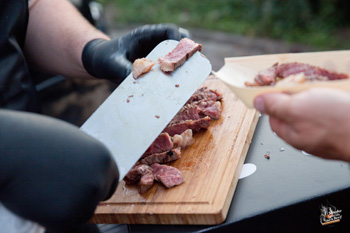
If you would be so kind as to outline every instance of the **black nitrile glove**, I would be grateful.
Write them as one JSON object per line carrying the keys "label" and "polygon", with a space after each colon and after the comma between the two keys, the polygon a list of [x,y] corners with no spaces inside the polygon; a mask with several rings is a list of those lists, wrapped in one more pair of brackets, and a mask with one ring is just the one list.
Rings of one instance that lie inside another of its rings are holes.
{"label": "black nitrile glove", "polygon": [[135,59],[145,57],[151,52],[153,48],[161,42],[168,39],[179,40],[183,37],[189,37],[188,30],[180,29],[175,25],[171,24],[159,24],[157,25],[147,25],[137,28],[129,33],[119,38],[113,39],[109,41],[102,39],[96,39],[88,42],[83,51],[82,58],[83,64],[86,70],[93,76],[99,78],[111,80],[120,83],[132,72],[132,64]]}
{"label": "black nitrile glove", "polygon": [[49,229],[60,230],[67,230],[81,225],[91,218],[98,203],[108,198],[114,193],[118,180],[118,171],[114,160],[105,146],[93,138],[84,133],[76,127],[61,121],[35,114],[0,109],[0,202],[10,210],[20,216],[38,223]]}

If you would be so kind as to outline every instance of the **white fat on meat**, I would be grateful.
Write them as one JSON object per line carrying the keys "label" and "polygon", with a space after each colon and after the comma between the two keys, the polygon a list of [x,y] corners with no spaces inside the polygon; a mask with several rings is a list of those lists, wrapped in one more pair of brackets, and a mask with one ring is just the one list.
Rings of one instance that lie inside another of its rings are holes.
{"label": "white fat on meat", "polygon": [[180,147],[184,149],[185,148],[193,144],[194,142],[192,129],[188,129],[185,131],[180,135],[177,134],[172,137],[173,143],[174,143],[174,147]]}
{"label": "white fat on meat", "polygon": [[153,61],[149,59],[145,58],[139,58],[141,59],[136,59],[133,64],[133,75],[134,79],[140,78],[139,77],[143,74],[148,73],[156,63],[156,62]]}

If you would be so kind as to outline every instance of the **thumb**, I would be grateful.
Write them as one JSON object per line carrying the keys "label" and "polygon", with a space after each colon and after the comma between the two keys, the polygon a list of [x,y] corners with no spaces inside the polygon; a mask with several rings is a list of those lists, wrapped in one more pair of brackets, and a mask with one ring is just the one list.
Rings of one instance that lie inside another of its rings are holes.
{"label": "thumb", "polygon": [[254,104],[255,108],[263,114],[266,114],[282,120],[284,121],[288,121],[291,111],[290,103],[291,97],[290,95],[283,93],[266,93],[268,94],[264,94],[257,96],[254,100]]}
{"label": "thumb", "polygon": [[146,25],[138,28],[134,30],[129,34],[121,40],[123,41],[125,46],[128,53],[127,57],[130,61],[134,61],[137,58],[145,57],[154,48],[161,42],[168,39],[179,40],[181,39],[181,35],[179,29],[176,25],[170,24],[158,24],[154,25]]}
{"label": "thumb", "polygon": [[107,77],[111,80],[115,82],[120,82],[124,80],[132,71],[133,67],[132,68],[132,63],[126,58],[124,54],[119,54],[118,56],[114,57],[114,64],[111,70],[110,71],[110,77]]}

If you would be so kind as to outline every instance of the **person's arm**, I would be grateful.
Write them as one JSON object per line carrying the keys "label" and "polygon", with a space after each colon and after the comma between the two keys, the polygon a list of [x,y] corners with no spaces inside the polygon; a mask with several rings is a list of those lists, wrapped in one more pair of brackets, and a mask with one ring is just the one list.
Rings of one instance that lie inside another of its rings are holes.
{"label": "person's arm", "polygon": [[269,119],[272,130],[285,141],[296,148],[317,156],[328,159],[333,159],[346,161],[350,161],[350,94],[339,90],[322,88],[316,88],[295,94],[275,93],[264,94],[257,97],[254,102],[256,109],[262,113],[269,115]]}
{"label": "person's arm", "polygon": [[0,202],[10,210],[23,218],[31,220],[49,229],[60,230],[66,230],[83,224],[91,218],[98,203],[110,197],[114,192],[118,182],[118,172],[116,164],[108,149],[98,141],[84,133],[76,127],[62,121],[36,114],[0,109]]}
{"label": "person's arm", "polygon": [[37,0],[30,9],[29,14],[29,22],[25,45],[25,53],[31,65],[42,71],[54,74],[60,74],[67,77],[96,77],[121,82],[132,70],[132,63],[134,59],[146,56],[157,44],[167,39],[171,39],[180,40],[182,36],[177,26],[169,24],[147,25],[140,27],[121,37],[110,40],[108,36],[97,30],[84,19],[71,3],[66,0],[55,1],[51,0]]}
{"label": "person's arm", "polygon": [[81,59],[82,51],[87,42],[100,37],[109,41],[109,37],[92,26],[77,10],[68,0],[37,0],[33,6],[29,9],[29,20],[25,44],[25,54],[31,65],[45,72],[55,74],[60,74],[69,77],[91,77],[84,68]]}

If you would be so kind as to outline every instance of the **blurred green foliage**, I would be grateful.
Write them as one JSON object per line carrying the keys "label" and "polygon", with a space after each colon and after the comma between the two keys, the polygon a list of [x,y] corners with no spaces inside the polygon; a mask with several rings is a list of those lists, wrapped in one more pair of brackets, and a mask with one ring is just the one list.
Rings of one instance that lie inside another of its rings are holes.
{"label": "blurred green foliage", "polygon": [[260,36],[281,39],[286,41],[307,44],[322,49],[350,49],[350,0],[164,0],[160,1],[154,0],[100,0],[102,3],[115,8],[115,23],[120,26],[132,24],[173,23],[186,28],[198,28],[209,29],[242,34],[252,36]]}

